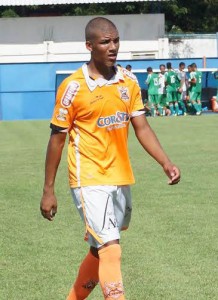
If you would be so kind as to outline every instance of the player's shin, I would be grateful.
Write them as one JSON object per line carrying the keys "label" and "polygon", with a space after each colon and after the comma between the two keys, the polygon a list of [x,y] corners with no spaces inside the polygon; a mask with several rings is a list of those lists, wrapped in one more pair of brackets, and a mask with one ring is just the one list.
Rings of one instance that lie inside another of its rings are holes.
{"label": "player's shin", "polygon": [[124,300],[124,291],[121,272],[121,248],[119,244],[114,244],[106,247],[100,250],[99,251],[99,279],[104,296],[106,300],[111,300],[115,299],[120,300]]}
{"label": "player's shin", "polygon": [[198,101],[197,105],[198,103],[198,110],[201,111],[202,111],[202,106],[201,101]]}
{"label": "player's shin", "polygon": [[172,115],[174,115],[174,108],[173,103],[170,103],[169,106],[171,114]]}
{"label": "player's shin", "polygon": [[160,105],[158,105],[158,111],[160,116],[164,115],[163,114],[163,107]]}
{"label": "player's shin", "polygon": [[83,300],[87,298],[97,284],[99,279],[98,280],[99,264],[99,259],[94,256],[90,251],[85,258],[82,263],[79,270],[78,276],[67,298],[67,300]]}
{"label": "player's shin", "polygon": [[184,114],[186,114],[187,110],[184,102],[182,100],[179,102],[179,106],[180,106],[183,113]]}
{"label": "player's shin", "polygon": [[179,115],[179,106],[177,102],[174,104],[175,110],[175,114],[178,115]]}
{"label": "player's shin", "polygon": [[155,112],[155,107],[153,106],[151,106],[151,116],[154,117],[155,117],[156,113]]}
{"label": "player's shin", "polygon": [[199,108],[197,103],[194,101],[193,100],[193,104],[192,102],[194,108],[196,112],[199,112]]}

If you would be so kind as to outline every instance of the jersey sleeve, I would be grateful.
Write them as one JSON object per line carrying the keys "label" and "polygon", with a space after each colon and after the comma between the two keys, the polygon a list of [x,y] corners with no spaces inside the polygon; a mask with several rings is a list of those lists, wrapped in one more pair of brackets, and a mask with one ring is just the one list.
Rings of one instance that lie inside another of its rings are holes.
{"label": "jersey sleeve", "polygon": [[191,79],[196,79],[195,72],[191,72],[190,75],[190,79],[193,80]]}
{"label": "jersey sleeve", "polygon": [[148,86],[151,80],[151,74],[148,74],[147,78],[145,82]]}
{"label": "jersey sleeve", "polygon": [[66,78],[62,83],[58,89],[56,97],[56,101],[54,109],[50,127],[53,129],[64,132],[67,132],[69,128],[70,128],[74,118],[75,114],[75,110],[73,106],[73,102],[80,87],[79,82]]}
{"label": "jersey sleeve", "polygon": [[135,85],[133,89],[133,92],[131,102],[131,106],[130,117],[133,117],[138,116],[142,114],[144,114],[144,107],[141,95],[141,91],[139,86],[136,82]]}
{"label": "jersey sleeve", "polygon": [[176,75],[179,81],[183,80],[182,79],[182,73],[178,71],[177,73],[176,71]]}
{"label": "jersey sleeve", "polygon": [[168,77],[168,73],[167,71],[164,75],[165,84],[166,82],[167,84]]}

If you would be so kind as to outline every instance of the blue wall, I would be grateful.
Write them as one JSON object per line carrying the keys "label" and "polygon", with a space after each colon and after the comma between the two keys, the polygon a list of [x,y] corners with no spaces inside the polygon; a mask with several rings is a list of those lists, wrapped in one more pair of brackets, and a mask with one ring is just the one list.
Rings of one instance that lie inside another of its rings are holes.
{"label": "blue wall", "polygon": [[[84,62],[63,62],[61,63],[34,63],[12,64],[0,64],[0,120],[11,120],[34,119],[50,119],[53,110],[56,88],[66,75],[56,75],[56,71],[63,70],[75,70],[81,66]],[[177,68],[182,59],[159,60],[145,60],[123,61],[117,61],[124,67],[128,64],[132,65],[133,69],[145,69],[150,66],[157,70],[160,64],[169,61],[171,61],[174,68]],[[216,87],[217,84],[210,73],[207,79],[205,74],[204,77],[204,87]],[[218,58],[207,58],[207,68],[218,68]],[[197,63],[199,68],[203,68],[203,62],[202,58],[198,58],[194,59],[183,59],[183,60],[187,65],[193,62]],[[136,73],[137,78],[138,77],[141,88],[147,88],[144,84],[146,77],[146,73]]]}

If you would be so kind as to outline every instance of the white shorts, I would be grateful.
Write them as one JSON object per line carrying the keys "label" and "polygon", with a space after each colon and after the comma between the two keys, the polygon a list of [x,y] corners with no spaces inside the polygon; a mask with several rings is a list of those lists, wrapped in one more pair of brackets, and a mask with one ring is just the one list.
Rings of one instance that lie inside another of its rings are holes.
{"label": "white shorts", "polygon": [[100,186],[89,186],[71,189],[72,194],[75,204],[86,227],[85,241],[86,239],[92,247],[98,248],[110,241],[120,239],[120,231],[128,228],[131,217],[132,208],[130,186],[108,186],[102,185]]}

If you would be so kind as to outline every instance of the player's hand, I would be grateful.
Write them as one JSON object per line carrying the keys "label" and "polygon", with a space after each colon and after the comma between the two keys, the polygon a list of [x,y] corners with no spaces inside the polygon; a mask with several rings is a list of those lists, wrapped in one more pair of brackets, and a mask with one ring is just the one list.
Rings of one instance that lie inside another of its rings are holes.
{"label": "player's hand", "polygon": [[41,200],[40,204],[40,208],[42,216],[50,221],[52,221],[55,216],[55,215],[57,212],[57,200],[55,195],[53,194],[46,194],[44,193]]}
{"label": "player's hand", "polygon": [[172,163],[168,163],[163,166],[164,172],[165,172],[169,179],[168,183],[169,185],[173,185],[179,183],[181,176],[179,168],[172,164]]}

